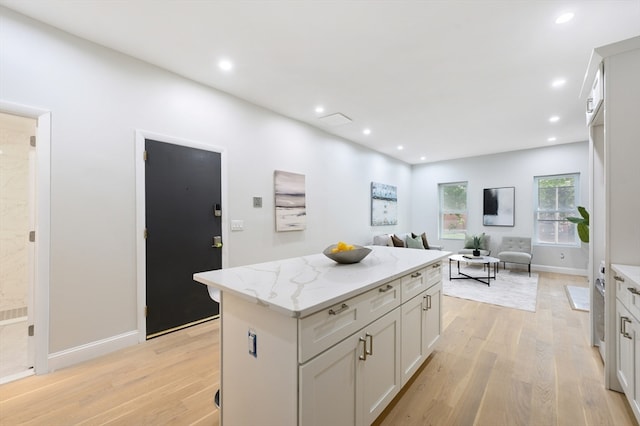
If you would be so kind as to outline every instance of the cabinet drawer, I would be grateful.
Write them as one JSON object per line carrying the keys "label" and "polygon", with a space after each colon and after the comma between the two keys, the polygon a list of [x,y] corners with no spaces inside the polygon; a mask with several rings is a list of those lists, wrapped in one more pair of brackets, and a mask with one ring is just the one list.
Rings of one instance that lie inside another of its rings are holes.
{"label": "cabinet drawer", "polygon": [[612,276],[613,280],[616,284],[616,294],[619,301],[629,310],[630,314],[640,319],[640,285],[636,283],[628,276],[621,271],[612,268]]}
{"label": "cabinet drawer", "polygon": [[427,267],[427,286],[428,288],[440,282],[442,278],[442,262],[437,262]]}
{"label": "cabinet drawer", "polygon": [[411,299],[425,290],[441,281],[441,262],[437,262],[401,278],[402,294],[402,301],[403,303]]}
{"label": "cabinet drawer", "polygon": [[429,267],[425,267],[405,276],[401,277],[402,299],[403,303],[407,301],[426,290],[428,287],[428,275]]}
{"label": "cabinet drawer", "polygon": [[354,297],[329,308],[298,320],[299,363],[303,363],[333,345],[400,305],[400,279],[381,285],[360,295]]}

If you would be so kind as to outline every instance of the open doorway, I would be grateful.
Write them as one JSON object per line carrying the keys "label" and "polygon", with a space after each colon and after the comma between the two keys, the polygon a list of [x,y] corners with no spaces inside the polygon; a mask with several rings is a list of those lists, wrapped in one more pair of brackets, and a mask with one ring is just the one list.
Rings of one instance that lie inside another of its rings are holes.
{"label": "open doorway", "polygon": [[36,155],[35,140],[37,119],[4,113],[0,113],[0,383],[32,374],[34,365],[34,346],[29,335],[29,326],[33,324],[34,310],[35,257],[35,235],[31,233],[35,228],[36,197],[35,190]]}

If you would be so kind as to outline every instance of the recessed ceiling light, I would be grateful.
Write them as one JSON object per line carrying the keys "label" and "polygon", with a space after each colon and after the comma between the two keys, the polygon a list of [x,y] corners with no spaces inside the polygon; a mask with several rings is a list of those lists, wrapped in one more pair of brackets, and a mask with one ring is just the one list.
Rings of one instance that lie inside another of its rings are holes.
{"label": "recessed ceiling light", "polygon": [[556,20],[555,21],[556,24],[562,24],[568,22],[573,19],[574,15],[574,13],[572,12],[567,12],[558,16]]}
{"label": "recessed ceiling light", "polygon": [[550,137],[546,140],[549,142],[555,142],[557,138],[555,137]]}
{"label": "recessed ceiling light", "polygon": [[549,121],[553,123],[557,122],[558,120],[559,122],[560,117],[558,116],[553,116],[549,118]]}
{"label": "recessed ceiling light", "polygon": [[371,134],[371,130],[369,128],[365,128],[364,130],[363,128],[363,134],[367,135]]}
{"label": "recessed ceiling light", "polygon": [[425,156],[421,156],[420,159],[422,161],[426,160],[426,157]]}
{"label": "recessed ceiling light", "polygon": [[315,112],[318,113],[323,113],[324,111],[324,107],[322,106],[318,106],[315,108]]}
{"label": "recessed ceiling light", "polygon": [[564,86],[566,83],[566,79],[559,78],[551,82],[552,87],[557,88]]}
{"label": "recessed ceiling light", "polygon": [[218,62],[218,66],[221,70],[225,71],[229,71],[233,69],[233,64],[230,60],[226,59],[223,59]]}
{"label": "recessed ceiling light", "polygon": [[402,150],[405,148],[401,145],[398,145],[397,148],[398,150]]}

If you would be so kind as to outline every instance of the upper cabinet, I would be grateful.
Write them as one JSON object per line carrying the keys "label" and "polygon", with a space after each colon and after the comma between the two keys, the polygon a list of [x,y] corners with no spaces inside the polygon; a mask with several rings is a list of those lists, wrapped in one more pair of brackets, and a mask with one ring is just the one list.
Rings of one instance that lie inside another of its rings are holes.
{"label": "upper cabinet", "polygon": [[604,94],[604,86],[602,78],[603,77],[602,68],[602,64],[600,64],[591,85],[591,90],[589,91],[586,103],[586,119],[587,125],[591,124],[598,113],[603,102]]}

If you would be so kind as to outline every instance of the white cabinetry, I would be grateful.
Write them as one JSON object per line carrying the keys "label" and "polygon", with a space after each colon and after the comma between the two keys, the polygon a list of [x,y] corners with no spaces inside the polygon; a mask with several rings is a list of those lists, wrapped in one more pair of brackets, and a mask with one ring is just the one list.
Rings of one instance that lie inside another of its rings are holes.
{"label": "white cabinetry", "polygon": [[318,255],[194,274],[196,281],[221,289],[221,367],[220,412],[222,426],[245,425],[369,425],[377,418],[399,392],[401,388],[427,358],[441,334],[441,260],[451,253],[446,252],[375,247],[374,252],[357,265],[337,265]]}
{"label": "white cabinetry", "polygon": [[[616,285],[611,268],[611,264],[640,264],[640,228],[637,224],[637,213],[640,209],[640,191],[637,184],[640,180],[640,168],[637,163],[640,156],[640,145],[637,140],[640,132],[640,56],[640,36],[634,38],[595,48],[585,78],[582,92],[587,104],[587,121],[590,125],[590,164],[591,174],[590,187],[591,235],[589,249],[590,270],[589,274],[592,297],[596,291],[594,284],[601,260],[605,263],[604,343],[605,385],[608,389],[623,390],[618,374],[620,357],[617,338],[620,327],[620,312],[617,305],[619,300],[633,317],[632,309],[625,304],[625,300],[634,300],[629,291]],[[596,334],[598,317],[591,311],[591,340],[596,344],[600,339]],[[599,95],[604,99],[597,108]]]}
{"label": "white cabinetry", "polygon": [[401,386],[399,362],[400,354],[400,310],[396,308],[360,331],[300,367],[300,424],[321,426],[332,425],[371,424],[398,392]]}
{"label": "white cabinetry", "polygon": [[406,383],[431,353],[441,334],[442,327],[441,322],[441,302],[442,294],[441,271],[441,263],[439,262],[427,269],[426,274],[429,287],[417,295],[402,304],[401,310],[402,318],[402,386]]}
{"label": "white cabinetry", "polygon": [[636,418],[640,418],[640,281],[640,266],[619,265],[615,264],[611,266],[617,295],[616,306],[616,358],[615,363],[617,379],[631,406]]}

